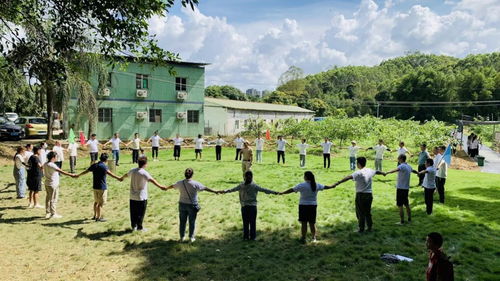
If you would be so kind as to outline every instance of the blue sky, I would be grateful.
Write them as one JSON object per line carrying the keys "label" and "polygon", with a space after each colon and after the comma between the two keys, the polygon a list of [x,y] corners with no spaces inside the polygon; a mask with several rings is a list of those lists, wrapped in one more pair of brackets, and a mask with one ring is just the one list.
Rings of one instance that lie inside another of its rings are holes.
{"label": "blue sky", "polygon": [[308,74],[326,70],[334,66],[355,65],[375,65],[383,60],[403,55],[410,51],[417,51],[463,57],[469,54],[499,51],[500,41],[500,0],[357,0],[353,1],[341,0],[268,0],[264,1],[250,0],[200,0],[200,4],[195,12],[175,6],[166,17],[156,17],[151,20],[150,33],[156,35],[162,47],[179,53],[184,60],[209,62],[206,73],[206,84],[230,84],[241,88],[274,89],[280,74],[292,65],[300,66]]}

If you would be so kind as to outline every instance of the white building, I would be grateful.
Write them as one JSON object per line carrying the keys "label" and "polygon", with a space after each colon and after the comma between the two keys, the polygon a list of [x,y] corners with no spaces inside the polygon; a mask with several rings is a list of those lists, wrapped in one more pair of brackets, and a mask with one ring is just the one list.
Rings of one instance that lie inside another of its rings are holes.
{"label": "white building", "polygon": [[246,95],[251,96],[262,98],[262,92],[256,89],[252,88],[251,89],[247,89],[246,91]]}
{"label": "white building", "polygon": [[300,107],[294,106],[274,104],[223,99],[205,98],[204,110],[205,126],[205,134],[210,135],[214,135],[218,134],[225,135],[233,135],[245,130],[245,126],[248,124],[249,120],[261,119],[270,124],[274,123],[276,120],[283,119],[293,118],[299,121],[305,119],[310,119],[314,116],[314,112]]}

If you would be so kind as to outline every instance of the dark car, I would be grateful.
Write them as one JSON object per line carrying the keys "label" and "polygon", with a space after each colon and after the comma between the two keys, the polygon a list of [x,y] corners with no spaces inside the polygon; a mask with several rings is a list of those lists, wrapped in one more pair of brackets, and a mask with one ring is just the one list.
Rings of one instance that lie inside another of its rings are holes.
{"label": "dark car", "polygon": [[25,137],[24,136],[25,134],[23,128],[6,119],[2,117],[0,117],[0,139],[11,139],[18,140]]}

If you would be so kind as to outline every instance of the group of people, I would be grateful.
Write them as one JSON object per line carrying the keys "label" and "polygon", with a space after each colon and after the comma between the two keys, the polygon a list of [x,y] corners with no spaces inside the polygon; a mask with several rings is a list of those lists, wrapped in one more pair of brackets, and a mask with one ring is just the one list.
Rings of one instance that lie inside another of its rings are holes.
{"label": "group of people", "polygon": [[479,154],[480,142],[478,136],[473,133],[471,133],[467,138],[467,152],[469,156],[473,158],[477,156]]}
{"label": "group of people", "polygon": [[[309,228],[311,235],[311,241],[315,242],[317,238],[316,220],[317,214],[317,195],[321,191],[335,188],[346,181],[353,180],[355,184],[355,206],[358,223],[358,232],[373,231],[371,208],[373,200],[372,178],[376,175],[384,175],[397,173],[396,192],[396,204],[399,208],[400,224],[405,224],[404,207],[406,208],[407,222],[411,222],[411,211],[408,197],[411,173],[419,174],[419,185],[423,186],[427,215],[432,213],[433,198],[434,190],[438,190],[440,202],[444,204],[444,187],[447,171],[447,164],[442,159],[446,146],[436,147],[432,160],[424,143],[418,156],[418,170],[414,170],[406,161],[409,151],[400,143],[398,166],[392,170],[383,173],[381,160],[385,151],[390,151],[380,140],[378,145],[367,149],[374,149],[377,155],[375,159],[375,170],[366,167],[367,161],[366,157],[356,157],[356,152],[360,149],[353,140],[350,150],[350,165],[355,164],[358,170],[338,181],[329,185],[316,182],[313,172],[306,171],[302,182],[293,187],[281,192],[259,186],[253,179],[252,165],[253,159],[253,151],[249,143],[238,136],[235,140],[236,146],[236,159],[242,161],[243,182],[232,188],[221,190],[210,188],[193,179],[194,171],[191,167],[185,170],[183,179],[169,185],[162,185],[146,170],[148,162],[144,155],[134,154],[133,158],[137,166],[121,176],[112,173],[107,166],[108,153],[101,153],[97,162],[97,151],[92,149],[95,144],[95,135],[86,143],[90,146],[91,166],[79,174],[75,174],[71,164],[72,172],[67,172],[62,169],[63,149],[58,141],[49,153],[45,142],[35,148],[30,145],[18,148],[14,160],[14,173],[19,198],[24,198],[22,191],[22,181],[26,180],[30,192],[29,207],[44,208],[39,204],[38,193],[41,189],[43,176],[47,195],[45,200],[46,218],[59,218],[63,217],[57,212],[57,203],[59,195],[59,175],[77,178],[88,173],[93,173],[93,193],[94,197],[93,220],[104,223],[103,208],[107,201],[107,175],[120,181],[130,178],[130,223],[132,231],[147,231],[143,224],[148,202],[148,182],[163,190],[177,189],[179,193],[178,207],[179,213],[179,240],[195,242],[196,221],[198,213],[201,209],[198,197],[199,192],[206,191],[216,194],[239,193],[243,226],[243,240],[256,240],[257,198],[259,191],[268,194],[283,195],[294,193],[301,193],[298,208],[298,219],[301,224],[301,241],[305,243]],[[437,274],[432,267],[443,256],[436,245],[443,242],[434,234],[429,234],[427,240],[431,253],[428,274]],[[112,152],[117,165],[119,156],[115,148],[120,145],[119,135],[115,134],[113,138],[105,144],[112,143]],[[278,144],[278,161],[285,159],[284,150],[286,143],[280,136]],[[305,165],[306,140],[298,144],[301,155],[301,168]],[[324,152],[328,152],[332,145],[326,138],[321,145]],[[133,149],[140,147],[140,142],[134,142],[139,137],[137,133],[132,141]],[[154,135],[150,140],[153,146],[159,147],[159,141]],[[324,166],[329,167],[329,156],[324,154]],[[219,137],[215,147],[224,145],[223,139]],[[175,151],[176,161],[180,156],[180,148]],[[27,180],[24,176],[23,169],[27,170]],[[157,150],[153,155],[153,159],[157,160]],[[186,238],[186,228],[189,223],[188,233]],[[179,145],[183,140],[177,137]]]}

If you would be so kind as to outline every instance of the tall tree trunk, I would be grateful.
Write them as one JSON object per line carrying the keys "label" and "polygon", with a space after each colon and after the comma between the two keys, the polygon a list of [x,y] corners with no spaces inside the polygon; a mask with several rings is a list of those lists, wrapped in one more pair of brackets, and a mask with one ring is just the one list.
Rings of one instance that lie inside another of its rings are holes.
{"label": "tall tree trunk", "polygon": [[47,111],[47,138],[48,140],[52,140],[53,136],[52,132],[53,122],[53,106],[54,90],[51,84],[47,79],[44,84],[46,93]]}

